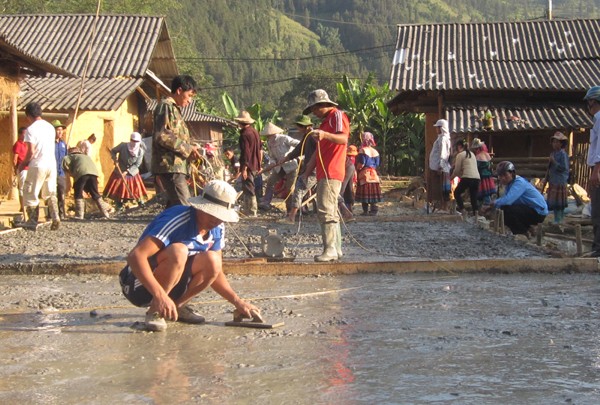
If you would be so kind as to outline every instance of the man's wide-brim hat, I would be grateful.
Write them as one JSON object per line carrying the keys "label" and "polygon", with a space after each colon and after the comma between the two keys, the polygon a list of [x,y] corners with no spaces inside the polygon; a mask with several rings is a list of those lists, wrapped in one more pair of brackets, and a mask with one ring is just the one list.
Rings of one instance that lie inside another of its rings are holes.
{"label": "man's wide-brim hat", "polygon": [[285,132],[283,129],[274,124],[270,122],[263,128],[262,132],[261,130],[261,135],[266,136],[276,135],[277,134],[281,134]]}
{"label": "man's wide-brim hat", "polygon": [[338,104],[330,100],[328,95],[326,91],[322,89],[317,89],[309,94],[308,99],[307,105],[303,111],[303,114],[306,115],[310,113],[313,106],[320,104],[327,104],[337,106]]}
{"label": "man's wide-brim hat", "polygon": [[235,121],[245,124],[253,124],[255,121],[250,115],[248,111],[241,111],[239,115],[235,119]]}
{"label": "man's wide-brim hat", "polygon": [[51,124],[56,128],[62,127],[64,130],[66,127],[66,125],[62,124],[62,123],[59,119],[52,121],[52,123]]}
{"label": "man's wide-brim hat", "polygon": [[192,207],[215,217],[224,222],[239,222],[239,217],[235,209],[235,205],[237,198],[237,193],[233,187],[224,181],[220,180],[212,180],[204,187],[202,195],[188,199],[188,201]]}

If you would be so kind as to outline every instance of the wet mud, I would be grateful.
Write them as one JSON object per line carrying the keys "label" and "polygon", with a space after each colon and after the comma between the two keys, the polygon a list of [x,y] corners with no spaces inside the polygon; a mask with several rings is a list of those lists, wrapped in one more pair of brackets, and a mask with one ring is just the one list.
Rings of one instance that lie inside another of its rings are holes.
{"label": "wet mud", "polygon": [[600,396],[600,274],[528,274],[468,275],[418,274],[398,275],[358,275],[307,277],[230,277],[233,287],[260,307],[268,322],[285,322],[284,327],[268,330],[227,327],[223,323],[232,319],[232,307],[211,291],[200,294],[191,304],[209,321],[204,325],[170,324],[165,333],[140,332],[133,326],[143,320],[144,309],[133,307],[121,296],[115,275],[9,276],[0,277],[0,403],[75,404],[149,404],[199,403],[212,404],[304,404],[333,403],[337,404],[456,403],[464,404],[551,403],[594,404]]}

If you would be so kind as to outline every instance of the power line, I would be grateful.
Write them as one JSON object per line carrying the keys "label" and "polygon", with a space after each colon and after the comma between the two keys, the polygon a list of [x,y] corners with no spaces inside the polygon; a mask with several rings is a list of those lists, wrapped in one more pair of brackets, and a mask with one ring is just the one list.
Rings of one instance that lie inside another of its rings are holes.
{"label": "power line", "polygon": [[[339,21],[319,18],[302,15],[300,15],[289,13],[281,12],[281,13],[290,17],[296,18],[307,19],[316,21],[320,21],[334,23],[338,24],[347,25],[363,26],[366,24],[363,22],[353,22]],[[396,27],[398,24],[369,24],[370,26],[391,27]]]}
{"label": "power line", "polygon": [[319,59],[327,57],[336,56],[347,54],[351,54],[381,49],[395,47],[395,44],[387,44],[367,48],[363,48],[345,51],[334,52],[332,53],[305,57],[287,58],[238,58],[216,57],[210,57],[206,58],[200,57],[177,57],[177,60],[215,62],[260,62],[265,61],[269,62],[278,61],[299,61]]}

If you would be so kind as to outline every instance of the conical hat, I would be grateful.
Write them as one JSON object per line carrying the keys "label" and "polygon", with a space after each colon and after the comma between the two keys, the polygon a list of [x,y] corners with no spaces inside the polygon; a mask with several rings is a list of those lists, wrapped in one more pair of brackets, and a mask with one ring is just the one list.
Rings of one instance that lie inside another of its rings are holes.
{"label": "conical hat", "polygon": [[270,122],[263,128],[262,132],[261,130],[261,135],[266,136],[285,133],[283,129]]}

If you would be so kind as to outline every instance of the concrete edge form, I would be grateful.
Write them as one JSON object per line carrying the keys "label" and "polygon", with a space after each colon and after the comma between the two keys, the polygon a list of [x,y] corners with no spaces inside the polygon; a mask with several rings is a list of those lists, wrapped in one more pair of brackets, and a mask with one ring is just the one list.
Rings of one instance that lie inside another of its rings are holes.
{"label": "concrete edge form", "polygon": [[[463,260],[426,260],[404,261],[374,262],[340,262],[326,263],[302,262],[268,262],[263,258],[257,259],[224,259],[224,273],[235,275],[333,275],[367,273],[416,273],[441,272],[449,274],[480,273],[484,272],[495,273],[517,273],[521,272],[546,273],[594,273],[599,271],[599,262],[597,258],[555,258],[533,259],[495,259]],[[69,274],[118,274],[125,264],[122,260],[113,262],[56,264],[52,263],[23,263],[0,266],[0,275],[23,275],[50,274],[54,275]]]}

